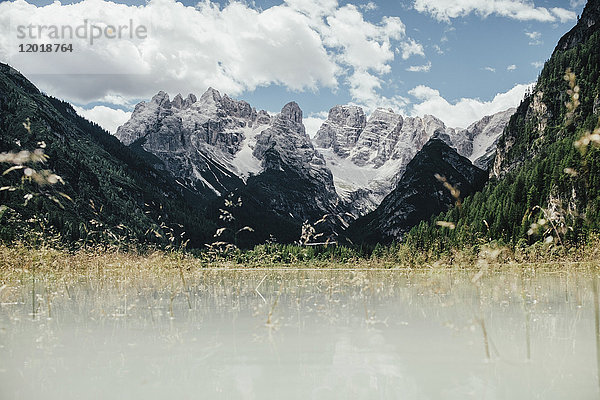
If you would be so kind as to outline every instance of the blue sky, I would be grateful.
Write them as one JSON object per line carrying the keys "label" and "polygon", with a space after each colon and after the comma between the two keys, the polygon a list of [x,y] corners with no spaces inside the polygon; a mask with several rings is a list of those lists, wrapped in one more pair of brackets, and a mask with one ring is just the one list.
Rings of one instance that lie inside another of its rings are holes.
{"label": "blue sky", "polygon": [[[309,131],[313,131],[330,107],[337,104],[356,103],[370,111],[379,106],[390,107],[405,115],[434,114],[451,126],[462,127],[484,115],[518,105],[527,84],[535,81],[544,61],[550,56],[558,39],[573,26],[584,5],[582,0],[420,0],[368,1],[302,0],[238,2],[220,1],[206,2],[165,0],[105,2],[101,0],[65,1],[61,3],[19,0],[0,3],[0,59],[21,70],[45,91],[76,104],[81,113],[112,130],[125,118],[138,101],[147,99],[161,89],[173,96],[179,92],[201,94],[209,85],[262,109],[277,111],[288,101],[296,100],[304,111]],[[73,24],[85,18],[108,23],[128,17],[152,27],[146,42],[106,41],[90,46],[80,45],[77,54],[44,57],[16,54],[15,25],[31,23]]]}

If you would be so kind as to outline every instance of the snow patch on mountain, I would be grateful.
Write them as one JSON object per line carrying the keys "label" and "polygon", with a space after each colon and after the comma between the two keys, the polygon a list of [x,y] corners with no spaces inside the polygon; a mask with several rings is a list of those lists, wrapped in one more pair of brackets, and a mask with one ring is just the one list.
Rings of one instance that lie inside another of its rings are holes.
{"label": "snow patch on mountain", "polygon": [[270,126],[267,124],[261,124],[254,127],[247,127],[242,130],[243,138],[239,151],[233,155],[230,164],[236,173],[237,173],[245,182],[250,175],[258,175],[262,170],[261,161],[252,154],[256,145],[257,137],[261,132]]}

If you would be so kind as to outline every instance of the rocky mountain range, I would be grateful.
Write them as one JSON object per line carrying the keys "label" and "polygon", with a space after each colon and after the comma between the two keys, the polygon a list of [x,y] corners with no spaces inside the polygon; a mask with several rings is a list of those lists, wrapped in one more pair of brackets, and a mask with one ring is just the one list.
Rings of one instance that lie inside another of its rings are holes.
{"label": "rocky mountain range", "polygon": [[515,109],[511,109],[483,118],[464,129],[447,128],[442,121],[431,115],[420,117],[404,117],[389,109],[377,108],[367,119],[361,107],[350,105],[341,105],[331,108],[327,119],[318,131],[314,139],[319,151],[324,155],[328,166],[332,171],[337,191],[349,212],[357,217],[375,209],[385,196],[390,193],[400,180],[407,165],[428,140],[435,135],[457,150],[459,154],[468,158],[477,166],[487,170],[495,152],[496,142]]}
{"label": "rocky mountain range", "polygon": [[298,187],[308,190],[307,186],[316,185],[318,191],[308,191],[303,204],[285,197],[284,182],[273,178],[269,183],[273,195],[266,206],[285,218],[291,218],[296,225],[317,220],[328,214],[339,231],[354,219],[374,210],[397,185],[407,165],[428,140],[435,135],[483,168],[487,167],[496,142],[514,109],[483,118],[465,129],[450,128],[434,116],[404,117],[390,109],[376,109],[368,118],[363,109],[354,105],[336,105],[311,141],[302,123],[302,111],[296,103],[287,103],[276,117],[255,109],[244,101],[237,101],[210,88],[198,99],[192,93],[184,99],[179,93],[172,101],[165,92],[160,92],[148,102],[139,103],[135,108],[130,120],[117,129],[116,135],[124,144],[148,154],[155,167],[171,172],[182,186],[203,193],[211,192],[218,196],[249,189],[249,178],[264,177],[278,171],[293,173],[303,183]]}

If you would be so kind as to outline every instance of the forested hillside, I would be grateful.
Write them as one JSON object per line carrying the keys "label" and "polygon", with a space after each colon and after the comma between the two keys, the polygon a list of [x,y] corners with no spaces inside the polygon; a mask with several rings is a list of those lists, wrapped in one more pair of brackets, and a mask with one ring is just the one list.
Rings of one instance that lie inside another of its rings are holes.
{"label": "forested hillside", "polygon": [[[0,232],[4,240],[9,240],[27,225],[61,235],[67,242],[86,241],[108,242],[115,240],[154,242],[165,242],[172,233],[180,241],[183,231],[185,239],[199,246],[210,239],[215,230],[214,223],[205,217],[204,206],[207,199],[181,188],[171,177],[155,169],[140,156],[123,145],[113,136],[96,125],[78,116],[69,104],[43,94],[18,72],[7,65],[0,63],[0,149],[5,152],[3,173],[12,163],[14,168],[0,177],[0,204],[5,206],[0,214]],[[50,172],[60,176],[51,182],[36,182],[36,178]],[[46,161],[32,159],[42,154]]]}
{"label": "forested hillside", "polygon": [[[421,247],[443,249],[470,245],[481,241],[498,240],[514,244],[529,243],[540,239],[557,242],[584,240],[590,232],[600,230],[600,154],[598,148],[597,131],[600,108],[599,94],[600,90],[599,72],[600,66],[600,1],[592,0],[587,5],[576,27],[562,38],[551,57],[546,63],[533,90],[526,96],[511,119],[499,142],[490,182],[483,190],[465,199],[462,205],[418,225],[406,236],[406,241]],[[436,221],[448,222],[447,227],[441,228]]]}

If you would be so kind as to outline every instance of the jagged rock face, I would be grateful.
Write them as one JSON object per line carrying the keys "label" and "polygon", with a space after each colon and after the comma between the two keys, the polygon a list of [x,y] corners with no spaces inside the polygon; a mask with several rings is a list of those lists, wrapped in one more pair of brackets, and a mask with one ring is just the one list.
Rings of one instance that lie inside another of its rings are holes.
{"label": "jagged rock face", "polygon": [[192,104],[196,102],[197,100],[196,96],[192,94],[189,94],[187,98],[185,99],[180,95],[182,94],[178,94],[171,102],[172,107],[178,109],[184,109],[189,108]]}
{"label": "jagged rock face", "polygon": [[[515,156],[510,154],[515,144],[523,134],[524,127],[519,124],[513,124],[508,126],[506,130],[497,143],[497,147],[494,153],[490,175],[492,177],[501,178],[507,173],[520,165],[527,159],[534,157],[540,150],[541,142],[533,141],[527,152],[523,152]],[[518,108],[515,115],[532,127],[532,136],[542,137],[545,130],[552,118],[551,114],[548,110],[543,90],[535,90],[529,97],[524,100]]]}
{"label": "jagged rock face", "polygon": [[574,47],[591,36],[592,34],[600,29],[600,0],[588,0],[588,1],[576,26],[561,38],[556,47],[554,52],[567,50]]}
{"label": "jagged rock face", "polygon": [[370,117],[367,125],[360,135],[356,144],[351,151],[350,158],[356,165],[363,166],[371,164],[377,168],[381,166],[388,159],[392,152],[394,143],[397,139],[403,122],[402,116],[394,113],[391,109],[387,110],[379,108],[374,111]]}
{"label": "jagged rock face", "polygon": [[302,122],[302,112],[299,106],[294,102],[290,102],[284,106],[280,114],[274,117],[272,125],[261,132],[257,137],[254,149],[253,154],[257,159],[262,160],[263,168],[278,168],[278,166],[268,165],[268,160],[265,159],[265,154],[267,150],[272,149],[280,155],[282,161],[288,165],[300,170],[324,170],[325,162],[322,156],[317,152],[313,146]]}
{"label": "jagged rock face", "polygon": [[344,158],[350,154],[351,149],[355,146],[359,136],[364,129],[367,122],[366,117],[362,108],[357,106],[349,105],[339,105],[332,108],[329,112],[327,119],[317,132],[314,141],[317,146],[323,148],[332,148],[337,155]]}
{"label": "jagged rock face", "polygon": [[[253,154],[257,159],[261,160],[264,172],[248,183],[254,185],[261,185],[263,194],[259,194],[270,202],[269,207],[281,213],[291,214],[294,219],[315,221],[327,214],[331,216],[329,221],[331,226],[340,226],[345,223],[339,203],[331,172],[326,166],[323,156],[314,148],[302,122],[302,112],[300,108],[294,101],[285,105],[280,113],[275,116],[270,127],[264,130],[257,136]],[[294,182],[292,186],[288,184]]]}
{"label": "jagged rock face", "polygon": [[350,240],[355,243],[388,243],[395,240],[400,240],[403,234],[421,221],[448,209],[455,203],[456,199],[440,180],[436,178],[436,174],[445,178],[448,183],[460,191],[460,197],[463,198],[484,186],[487,176],[486,172],[476,167],[466,158],[460,155],[437,136],[430,139],[410,162],[407,166],[404,174],[396,187],[382,202],[376,210],[358,219],[350,225],[346,233]]}
{"label": "jagged rock face", "polygon": [[447,129],[440,120],[430,116],[423,118],[405,118],[389,109],[377,108],[365,123],[362,108],[355,106],[336,106],[330,110],[329,117],[317,133],[315,140],[320,152],[324,154],[328,167],[332,170],[338,193],[345,202],[349,212],[356,217],[374,209],[379,203],[392,189],[397,182],[407,164],[434,132]]}
{"label": "jagged rock face", "polygon": [[[247,102],[233,100],[226,96],[221,97],[220,93],[214,89],[209,88],[198,101],[192,93],[184,100],[179,93],[171,102],[167,93],[161,91],[151,99],[149,103],[142,102],[136,105],[130,120],[118,129],[116,135],[124,144],[128,145],[142,138],[146,138],[145,147],[152,148],[154,144],[158,149],[163,145],[168,146],[171,151],[188,147],[188,143],[192,137],[211,146],[215,146],[233,155],[239,148],[243,135],[239,128],[251,127],[257,119],[257,112]],[[162,141],[167,138],[167,142]]]}
{"label": "jagged rock face", "polygon": [[[137,104],[132,114],[132,118],[125,124],[118,128],[116,135],[125,145],[129,145],[144,135],[151,130],[155,130],[160,122],[165,116],[170,115],[170,104],[168,95],[165,92],[161,91],[155,95],[149,103],[143,102]],[[131,121],[135,118],[135,121]]]}
{"label": "jagged rock face", "polygon": [[445,134],[449,141],[453,139],[455,131],[451,128],[447,128],[442,121],[430,115],[426,115],[422,118],[416,117],[406,117],[398,135],[391,135],[389,146],[392,150],[388,153],[388,157],[383,156],[382,160],[387,159],[398,160],[402,171],[408,163],[427,141],[431,137],[436,134]]}
{"label": "jagged rock face", "polygon": [[496,142],[515,109],[511,109],[485,118],[464,129],[447,128],[441,120],[429,115],[422,117],[403,117],[388,109],[376,109],[364,125],[360,116],[364,115],[358,106],[336,106],[330,110],[329,116],[317,133],[314,140],[319,150],[325,157],[328,167],[332,170],[337,191],[350,213],[357,217],[373,210],[395,186],[401,177],[407,164],[431,137],[435,136],[457,150],[459,154],[469,158],[483,168],[487,169],[495,151]]}
{"label": "jagged rock face", "polygon": [[474,165],[484,170],[489,170],[496,150],[498,140],[506,127],[510,118],[515,113],[516,108],[509,109],[489,116],[484,117],[463,130],[458,130],[452,142],[453,147],[456,149],[458,153],[470,159]]}
{"label": "jagged rock face", "polygon": [[226,95],[222,96],[217,90],[210,88],[198,99],[190,93],[185,99],[179,94],[171,101],[166,93],[161,91],[148,102],[139,103],[135,108],[130,120],[117,129],[116,135],[124,144],[138,146],[157,157],[163,164],[159,166],[167,170],[193,189],[206,186],[218,195],[232,190],[240,185],[240,180],[247,172],[258,173],[258,160],[244,160],[255,165],[237,165],[237,156],[244,151],[242,142],[270,122],[270,118],[265,111],[256,112],[247,102],[234,100]]}

